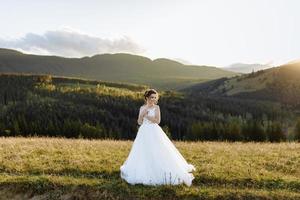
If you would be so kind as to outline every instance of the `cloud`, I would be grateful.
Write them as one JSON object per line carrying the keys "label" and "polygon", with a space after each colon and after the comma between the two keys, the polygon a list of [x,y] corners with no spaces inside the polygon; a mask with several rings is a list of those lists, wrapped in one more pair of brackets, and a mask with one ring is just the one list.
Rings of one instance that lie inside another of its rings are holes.
{"label": "cloud", "polygon": [[91,56],[96,54],[111,53],[120,53],[118,52],[128,53],[139,54],[144,52],[145,50],[128,36],[124,36],[120,38],[111,39],[107,39],[99,37],[89,35],[81,32],[70,29],[61,29],[63,30],[48,31],[43,34],[28,33],[23,37],[15,39],[0,39],[0,47],[5,48],[10,48],[19,50],[25,53],[29,53],[47,55],[55,55],[69,57],[76,57]]}

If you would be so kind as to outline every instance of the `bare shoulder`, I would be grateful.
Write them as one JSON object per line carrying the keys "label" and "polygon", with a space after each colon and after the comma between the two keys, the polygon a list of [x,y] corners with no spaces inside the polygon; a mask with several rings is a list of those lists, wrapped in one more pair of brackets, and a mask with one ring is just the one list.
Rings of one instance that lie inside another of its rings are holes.
{"label": "bare shoulder", "polygon": [[142,105],[141,107],[140,105],[140,110],[144,108],[145,106],[146,105]]}
{"label": "bare shoulder", "polygon": [[159,105],[155,105],[157,109],[160,109]]}

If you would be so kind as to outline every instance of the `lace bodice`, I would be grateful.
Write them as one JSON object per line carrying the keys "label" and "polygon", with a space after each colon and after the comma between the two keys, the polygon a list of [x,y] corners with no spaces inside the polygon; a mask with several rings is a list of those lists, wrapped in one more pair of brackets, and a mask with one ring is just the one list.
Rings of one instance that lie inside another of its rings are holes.
{"label": "lace bodice", "polygon": [[[149,112],[148,111],[148,116],[154,117],[155,115],[155,106],[151,107],[153,108],[148,108]],[[143,123],[141,124],[152,124],[154,123],[149,120],[144,116],[143,119]]]}

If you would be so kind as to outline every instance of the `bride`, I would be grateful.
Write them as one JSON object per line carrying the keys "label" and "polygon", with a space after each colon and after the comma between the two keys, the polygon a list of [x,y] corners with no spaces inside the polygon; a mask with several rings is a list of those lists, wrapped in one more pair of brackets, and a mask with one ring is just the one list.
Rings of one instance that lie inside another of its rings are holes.
{"label": "bride", "polygon": [[158,98],[158,92],[153,89],[149,89],[144,93],[145,105],[140,107],[138,119],[137,121],[140,126],[127,159],[120,168],[120,174],[122,179],[133,185],[139,183],[146,185],[159,185],[166,184],[177,185],[183,183],[190,187],[195,176],[191,172],[196,170],[193,165],[188,163],[176,148],[165,133],[158,124],[160,123],[160,108],[157,104]]}

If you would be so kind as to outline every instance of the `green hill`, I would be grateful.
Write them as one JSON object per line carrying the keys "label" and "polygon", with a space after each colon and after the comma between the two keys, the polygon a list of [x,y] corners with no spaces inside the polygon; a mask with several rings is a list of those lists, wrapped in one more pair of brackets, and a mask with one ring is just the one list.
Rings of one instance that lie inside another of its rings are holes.
{"label": "green hill", "polygon": [[47,56],[24,54],[14,50],[4,49],[0,49],[0,72],[26,73],[41,74],[48,74],[62,76],[67,76],[100,80],[107,81],[142,84],[162,90],[166,90],[181,89],[203,81],[224,77],[230,77],[236,75],[237,73],[221,69],[216,67],[185,65],[175,61],[167,59],[160,59],[152,60],[146,57],[122,53],[114,54],[103,54],[90,57],[76,58],[67,58],[55,56]]}
{"label": "green hill", "polygon": [[191,94],[233,97],[241,98],[246,99],[263,100],[279,102],[288,106],[291,106],[300,109],[300,63],[295,63],[287,64],[281,66],[259,71],[252,73],[234,77],[230,78],[223,78],[198,84],[181,91],[184,91]]}

